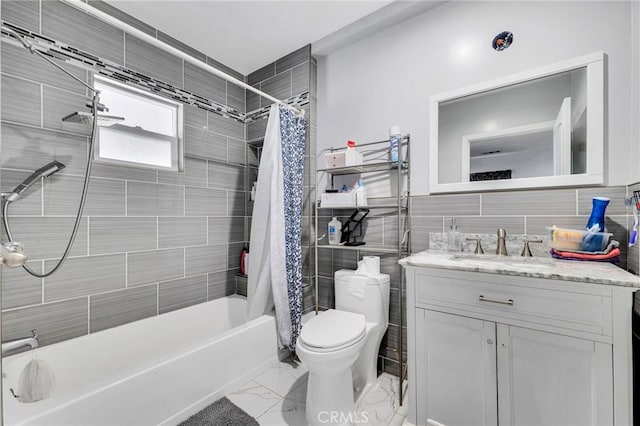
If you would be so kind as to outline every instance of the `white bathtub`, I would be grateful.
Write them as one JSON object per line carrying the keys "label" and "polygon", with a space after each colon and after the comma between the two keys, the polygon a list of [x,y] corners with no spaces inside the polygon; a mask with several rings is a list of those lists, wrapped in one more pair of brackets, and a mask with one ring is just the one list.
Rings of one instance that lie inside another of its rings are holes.
{"label": "white bathtub", "polygon": [[20,403],[9,393],[9,388],[15,388],[21,371],[33,355],[25,353],[5,358],[3,364],[4,425],[88,426],[99,425],[111,426],[144,425],[176,425],[277,362],[278,356],[275,319],[268,315],[246,322],[246,300],[239,296],[230,296],[209,302],[38,349],[38,358],[49,363],[56,375],[56,390],[51,398],[34,403]]}

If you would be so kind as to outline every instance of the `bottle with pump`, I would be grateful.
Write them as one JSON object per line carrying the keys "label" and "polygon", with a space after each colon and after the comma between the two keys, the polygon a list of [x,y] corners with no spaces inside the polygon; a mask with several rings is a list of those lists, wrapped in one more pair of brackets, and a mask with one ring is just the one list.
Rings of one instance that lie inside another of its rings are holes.
{"label": "bottle with pump", "polygon": [[461,235],[455,222],[455,218],[451,219],[450,229],[447,235],[447,250],[452,251],[462,251],[462,244]]}
{"label": "bottle with pump", "polygon": [[394,163],[398,163],[398,151],[401,139],[401,134],[399,126],[392,126],[389,130],[389,143],[390,161]]}
{"label": "bottle with pump", "polygon": [[334,216],[328,224],[328,241],[330,245],[340,245],[341,235],[342,223]]}

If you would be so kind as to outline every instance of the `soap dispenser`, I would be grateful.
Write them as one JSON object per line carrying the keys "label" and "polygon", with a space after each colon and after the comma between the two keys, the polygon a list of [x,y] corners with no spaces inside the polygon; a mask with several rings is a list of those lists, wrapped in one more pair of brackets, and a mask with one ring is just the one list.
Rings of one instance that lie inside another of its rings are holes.
{"label": "soap dispenser", "polygon": [[447,235],[447,251],[461,251],[462,247],[461,235],[459,231],[456,223],[455,218],[451,218],[450,230]]}

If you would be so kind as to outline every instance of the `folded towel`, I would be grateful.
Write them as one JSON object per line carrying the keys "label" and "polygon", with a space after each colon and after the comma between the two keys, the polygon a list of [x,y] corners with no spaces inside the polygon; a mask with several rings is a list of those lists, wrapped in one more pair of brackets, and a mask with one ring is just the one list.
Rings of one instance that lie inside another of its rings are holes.
{"label": "folded towel", "polygon": [[588,254],[564,251],[560,251],[553,249],[551,249],[550,253],[552,257],[559,259],[569,260],[592,261],[596,261],[609,262],[616,263],[621,261],[619,257],[621,253],[620,249],[616,247],[607,254]]}
{"label": "folded towel", "polygon": [[586,251],[566,249],[558,250],[560,251],[570,253],[575,253],[591,255],[602,255],[610,253],[614,249],[619,247],[620,243],[616,240],[610,239],[607,246],[604,250],[600,251]]}

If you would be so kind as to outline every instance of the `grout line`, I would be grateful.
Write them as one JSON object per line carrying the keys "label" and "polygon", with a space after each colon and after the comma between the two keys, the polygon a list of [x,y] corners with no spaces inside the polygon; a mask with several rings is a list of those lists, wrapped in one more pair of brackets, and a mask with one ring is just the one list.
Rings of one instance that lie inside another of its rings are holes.
{"label": "grout line", "polygon": [[129,288],[129,284],[128,280],[129,276],[128,268],[129,264],[128,259],[129,253],[125,251],[125,288]]}
{"label": "grout line", "polygon": [[90,322],[91,316],[91,308],[90,310],[91,295],[88,295],[87,298],[87,314],[88,312],[87,319],[87,334],[91,334],[91,320]]}
{"label": "grout line", "polygon": [[44,89],[43,84],[39,84],[40,94],[40,100],[39,98],[40,104],[40,127],[44,129]]}

